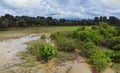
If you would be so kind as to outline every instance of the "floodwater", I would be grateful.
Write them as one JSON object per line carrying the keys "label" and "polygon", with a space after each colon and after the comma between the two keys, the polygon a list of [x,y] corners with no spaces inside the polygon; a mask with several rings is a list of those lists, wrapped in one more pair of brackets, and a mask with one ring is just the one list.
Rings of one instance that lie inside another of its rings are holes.
{"label": "floodwater", "polygon": [[23,44],[31,41],[40,39],[40,37],[34,37],[31,35],[27,36],[25,36],[21,38],[17,39],[12,39],[1,41],[0,42],[0,70],[4,68],[15,64],[20,62],[19,58],[17,57],[17,53],[22,51],[26,51],[26,49],[27,45],[25,44]]}

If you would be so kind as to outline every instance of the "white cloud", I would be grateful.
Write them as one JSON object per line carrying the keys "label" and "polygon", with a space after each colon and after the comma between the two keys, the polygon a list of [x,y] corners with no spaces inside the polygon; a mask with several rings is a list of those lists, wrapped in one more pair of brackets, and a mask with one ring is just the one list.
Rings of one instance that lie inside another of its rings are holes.
{"label": "white cloud", "polygon": [[14,8],[26,8],[33,7],[37,7],[41,4],[39,3],[42,3],[42,0],[2,0],[4,4]]}
{"label": "white cloud", "polygon": [[58,18],[65,18],[63,17],[70,18],[74,17],[85,18],[90,18],[96,16],[104,15],[108,16],[113,15],[118,15],[116,16],[120,17],[120,0],[0,0],[0,15],[8,13],[15,15],[23,15],[38,16],[38,15],[41,16],[52,16]]}

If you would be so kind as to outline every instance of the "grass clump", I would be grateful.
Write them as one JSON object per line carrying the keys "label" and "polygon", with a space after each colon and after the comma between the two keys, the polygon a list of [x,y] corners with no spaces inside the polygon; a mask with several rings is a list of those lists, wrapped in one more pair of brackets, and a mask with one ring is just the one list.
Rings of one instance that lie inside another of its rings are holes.
{"label": "grass clump", "polygon": [[59,38],[57,41],[57,47],[59,51],[70,52],[76,51],[74,50],[78,47],[77,46],[75,42],[75,40],[69,38],[63,37],[65,38]]}

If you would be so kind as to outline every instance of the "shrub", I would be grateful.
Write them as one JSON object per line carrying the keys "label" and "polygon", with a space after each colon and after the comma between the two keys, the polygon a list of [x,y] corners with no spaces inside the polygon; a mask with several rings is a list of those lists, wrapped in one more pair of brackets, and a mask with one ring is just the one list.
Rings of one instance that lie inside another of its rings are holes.
{"label": "shrub", "polygon": [[95,50],[97,51],[93,53],[89,58],[89,64],[90,62],[93,66],[93,68],[94,68],[100,73],[106,69],[106,68],[110,66],[111,62],[111,61],[110,57],[106,56],[104,52],[103,54],[103,51],[99,50]]}
{"label": "shrub", "polygon": [[116,30],[117,32],[117,36],[120,36],[120,27],[117,27]]}
{"label": "shrub", "polygon": [[62,37],[66,37],[63,35],[65,34],[61,32],[57,32],[50,35],[52,36],[49,36],[53,39],[58,39]]}
{"label": "shrub", "polygon": [[111,56],[112,59],[114,63],[120,63],[120,51],[114,51]]}
{"label": "shrub", "polygon": [[[99,45],[101,43],[102,37],[97,31],[91,30],[86,30],[82,31],[74,31],[73,33],[74,37],[72,38],[76,38],[82,40],[80,41],[91,41],[95,43],[97,45]],[[88,39],[89,39],[90,40],[88,40]]]}
{"label": "shrub", "polygon": [[80,36],[80,31],[73,31],[72,34],[72,38],[74,38],[81,39],[79,38]]}
{"label": "shrub", "polygon": [[94,54],[93,49],[96,48],[98,47],[92,42],[83,42],[82,47],[82,53],[85,57],[89,57],[93,52]]}
{"label": "shrub", "polygon": [[82,48],[87,49],[97,48],[96,47],[96,45],[92,42],[83,42]]}
{"label": "shrub", "polygon": [[100,28],[108,28],[110,26],[108,24],[104,22],[100,22],[99,25]]}
{"label": "shrub", "polygon": [[76,31],[81,31],[85,30],[85,29],[84,25],[83,27],[79,27]]}
{"label": "shrub", "polygon": [[59,38],[57,41],[57,46],[59,51],[71,52],[74,51],[77,46],[75,42],[75,40],[69,38],[63,37],[64,38]]}
{"label": "shrub", "polygon": [[113,49],[116,51],[120,51],[120,44],[118,44],[114,46]]}
{"label": "shrub", "polygon": [[107,50],[103,52],[107,55],[105,56],[107,56],[111,58],[114,63],[120,63],[120,51],[117,51]]}
{"label": "shrub", "polygon": [[110,38],[114,36],[115,34],[116,36],[118,32],[117,31],[114,27],[107,25],[109,24],[103,23],[99,25],[99,29],[98,29],[100,34],[103,36],[105,37],[103,38]]}
{"label": "shrub", "polygon": [[28,48],[28,49],[31,53],[37,57],[37,59],[43,58],[42,59],[46,61],[47,61],[52,58],[55,54],[56,53],[55,48],[55,47],[48,43],[49,44],[42,43],[38,42],[40,43],[36,43],[29,47]]}
{"label": "shrub", "polygon": [[120,37],[113,37],[107,42],[111,42],[110,43],[109,45],[112,50],[119,50],[120,38]]}
{"label": "shrub", "polygon": [[92,26],[92,28],[90,29],[94,30],[98,30],[99,29],[98,26]]}
{"label": "shrub", "polygon": [[55,52],[55,47],[50,44],[43,44],[41,47],[41,54],[43,59],[46,60],[46,61],[50,59],[54,56],[56,51]]}

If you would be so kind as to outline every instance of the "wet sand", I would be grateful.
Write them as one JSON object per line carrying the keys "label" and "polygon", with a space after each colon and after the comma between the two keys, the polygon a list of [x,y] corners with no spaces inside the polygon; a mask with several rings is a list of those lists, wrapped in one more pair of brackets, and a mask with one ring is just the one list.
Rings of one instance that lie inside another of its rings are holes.
{"label": "wet sand", "polygon": [[5,40],[0,42],[0,70],[1,70],[6,67],[8,67],[20,62],[19,57],[17,57],[17,53],[22,51],[26,51],[26,49],[27,45],[23,43],[25,43],[35,40],[37,40],[41,37],[32,37],[32,35],[28,35],[30,36],[26,36],[18,39],[13,39]]}
{"label": "wet sand", "polygon": [[50,61],[47,65],[41,64],[40,63],[41,72],[44,73],[92,73],[90,65],[85,62],[83,62],[83,59],[79,59],[79,60],[72,61],[68,61],[61,64],[57,65],[54,64],[54,60]]}

